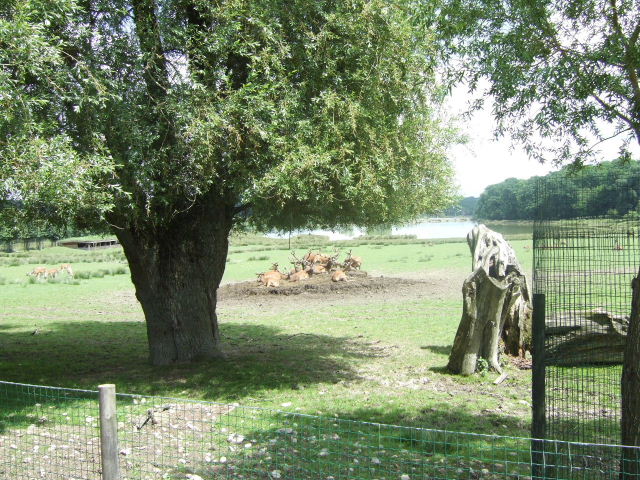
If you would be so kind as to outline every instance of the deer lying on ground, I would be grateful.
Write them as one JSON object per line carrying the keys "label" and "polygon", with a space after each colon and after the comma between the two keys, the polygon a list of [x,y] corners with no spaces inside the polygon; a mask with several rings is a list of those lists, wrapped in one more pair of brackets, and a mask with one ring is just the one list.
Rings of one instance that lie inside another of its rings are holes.
{"label": "deer lying on ground", "polygon": [[322,255],[318,252],[313,252],[312,250],[308,250],[310,251],[303,257],[302,261],[308,264],[312,264],[316,262],[316,257]]}
{"label": "deer lying on ground", "polygon": [[327,267],[336,261],[339,253],[337,253],[333,256],[326,255],[319,252],[312,252],[311,250],[304,256],[302,261],[306,262],[308,264],[319,264],[324,266],[328,269],[331,267]]}
{"label": "deer lying on ground", "polygon": [[31,272],[26,275],[31,276],[32,276],[37,279],[40,278],[46,278],[47,274],[47,268],[43,266],[39,266],[34,268]]}
{"label": "deer lying on ground", "polygon": [[265,287],[277,287],[280,285],[280,281],[288,276],[278,270],[278,264],[276,263],[272,265],[272,270],[262,273],[258,273],[258,282],[262,283]]}
{"label": "deer lying on ground", "polygon": [[324,274],[328,273],[328,268],[322,264],[312,264],[310,268],[310,273],[314,274],[315,275]]}
{"label": "deer lying on ground", "polygon": [[288,276],[288,280],[291,282],[296,282],[304,280],[310,278],[310,267],[306,268],[307,269],[296,271],[298,272],[293,273]]}
{"label": "deer lying on ground", "polygon": [[349,269],[355,269],[353,270],[360,269],[360,268],[362,264],[362,258],[357,256],[353,256],[351,250],[350,250],[346,259],[345,260],[344,265]]}
{"label": "deer lying on ground", "polygon": [[336,270],[332,275],[331,278],[332,282],[349,281],[347,276],[345,272],[344,271],[339,269],[340,270]]}

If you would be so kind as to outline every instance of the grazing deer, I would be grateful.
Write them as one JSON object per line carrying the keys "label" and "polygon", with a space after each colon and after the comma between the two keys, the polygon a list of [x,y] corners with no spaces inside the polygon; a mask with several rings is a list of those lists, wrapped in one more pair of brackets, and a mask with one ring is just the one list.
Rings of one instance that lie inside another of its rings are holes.
{"label": "grazing deer", "polygon": [[31,276],[32,276],[37,279],[38,278],[46,278],[47,272],[47,268],[42,266],[39,266],[34,268],[31,272],[26,275]]}
{"label": "grazing deer", "polygon": [[66,271],[69,276],[74,277],[74,273],[72,268],[70,264],[63,264],[59,267],[59,271],[61,272]]}
{"label": "grazing deer", "polygon": [[51,268],[53,269],[47,269],[46,273],[45,278],[56,278],[59,273],[59,269],[55,268]]}
{"label": "grazing deer", "polygon": [[348,278],[346,274],[343,270],[336,270],[332,275],[331,279],[333,282],[348,281]]}

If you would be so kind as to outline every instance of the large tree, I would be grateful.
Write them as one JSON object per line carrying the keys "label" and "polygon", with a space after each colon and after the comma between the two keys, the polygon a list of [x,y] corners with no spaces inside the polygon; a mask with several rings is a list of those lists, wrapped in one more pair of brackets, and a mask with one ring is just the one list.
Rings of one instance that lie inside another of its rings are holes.
{"label": "large tree", "polygon": [[591,158],[599,142],[616,135],[627,141],[640,143],[640,13],[640,3],[636,0],[514,0],[442,0],[430,4],[424,18],[433,20],[432,29],[438,33],[450,80],[467,84],[471,90],[477,90],[493,99],[493,112],[497,122],[497,134],[508,133],[527,148],[530,154],[538,160],[581,163]]}
{"label": "large tree", "polygon": [[0,10],[0,153],[9,160],[2,170],[4,200],[18,199],[28,215],[63,221],[71,214],[84,226],[108,225],[122,243],[138,298],[145,313],[152,363],[163,364],[221,355],[216,310],[216,291],[224,271],[230,229],[246,221],[259,228],[289,229],[310,226],[367,225],[405,220],[442,207],[451,196],[451,169],[445,151],[455,135],[438,120],[432,38],[414,25],[414,2],[407,0],[351,0],[346,2],[304,0],[8,0]]}

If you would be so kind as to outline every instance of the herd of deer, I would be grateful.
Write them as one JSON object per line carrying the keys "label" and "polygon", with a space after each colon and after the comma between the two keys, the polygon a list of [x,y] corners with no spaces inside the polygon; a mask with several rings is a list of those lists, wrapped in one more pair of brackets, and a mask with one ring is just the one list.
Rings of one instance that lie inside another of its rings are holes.
{"label": "herd of deer", "polygon": [[63,264],[56,268],[49,268],[42,266],[35,267],[31,272],[26,275],[39,279],[55,278],[59,275],[65,272],[71,277],[73,277],[74,273],[72,268],[70,264]]}
{"label": "herd of deer", "polygon": [[330,274],[332,282],[348,281],[347,271],[360,269],[362,262],[361,257],[353,256],[349,250],[346,260],[342,264],[337,261],[339,253],[336,253],[332,256],[322,254],[318,252],[309,251],[302,259],[297,258],[294,251],[292,254],[292,263],[294,267],[288,274],[279,271],[277,263],[273,264],[272,269],[269,271],[257,274],[259,283],[267,287],[278,287],[281,280],[287,280],[291,282],[298,282],[309,278],[314,275]]}

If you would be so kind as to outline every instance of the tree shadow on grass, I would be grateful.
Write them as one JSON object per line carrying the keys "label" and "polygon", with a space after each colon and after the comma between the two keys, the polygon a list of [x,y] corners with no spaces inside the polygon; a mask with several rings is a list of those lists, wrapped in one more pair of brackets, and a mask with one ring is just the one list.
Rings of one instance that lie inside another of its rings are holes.
{"label": "tree shadow on grass", "polygon": [[423,345],[425,346],[420,346],[420,349],[430,351],[436,354],[444,355],[449,356],[450,353],[452,349],[453,345],[449,345],[445,346],[441,345]]}
{"label": "tree shadow on grass", "polygon": [[274,468],[285,469],[285,478],[325,478],[329,475],[337,477],[358,470],[358,478],[398,478],[408,476],[405,472],[416,472],[410,477],[464,480],[472,478],[502,479],[530,478],[532,469],[532,449],[545,452],[544,458],[549,470],[556,469],[553,478],[584,479],[616,478],[620,455],[619,448],[600,445],[567,444],[558,442],[532,443],[528,425],[509,413],[480,415],[461,406],[452,406],[444,402],[435,405],[421,416],[413,417],[401,407],[385,408],[368,408],[352,411],[337,412],[337,417],[317,417],[287,414],[262,424],[270,426],[269,430],[256,430],[247,434],[247,438],[256,438],[268,451],[265,460],[248,465],[247,458],[235,463],[239,471],[251,469],[263,471],[265,479]]}
{"label": "tree shadow on grass", "polygon": [[483,411],[481,415],[478,412],[443,402],[433,404],[416,412],[399,406],[390,406],[371,408],[365,408],[349,411],[337,412],[338,418],[372,422],[387,425],[401,425],[405,427],[420,428],[495,435],[524,436],[530,436],[530,425],[529,420],[513,415],[508,412],[500,413],[492,411]]}
{"label": "tree shadow on grass", "polygon": [[50,323],[36,335],[24,332],[4,332],[2,336],[3,355],[0,359],[0,379],[26,383],[94,389],[101,383],[115,383],[120,392],[159,395],[185,395],[192,389],[204,392],[207,400],[232,401],[260,394],[263,390],[300,388],[317,383],[334,383],[356,379],[356,374],[350,365],[354,359],[363,359],[374,355],[366,346],[349,338],[312,334],[289,335],[274,327],[251,324],[227,324],[220,326],[227,359],[163,367],[149,366],[145,325],[141,322],[70,322]]}

